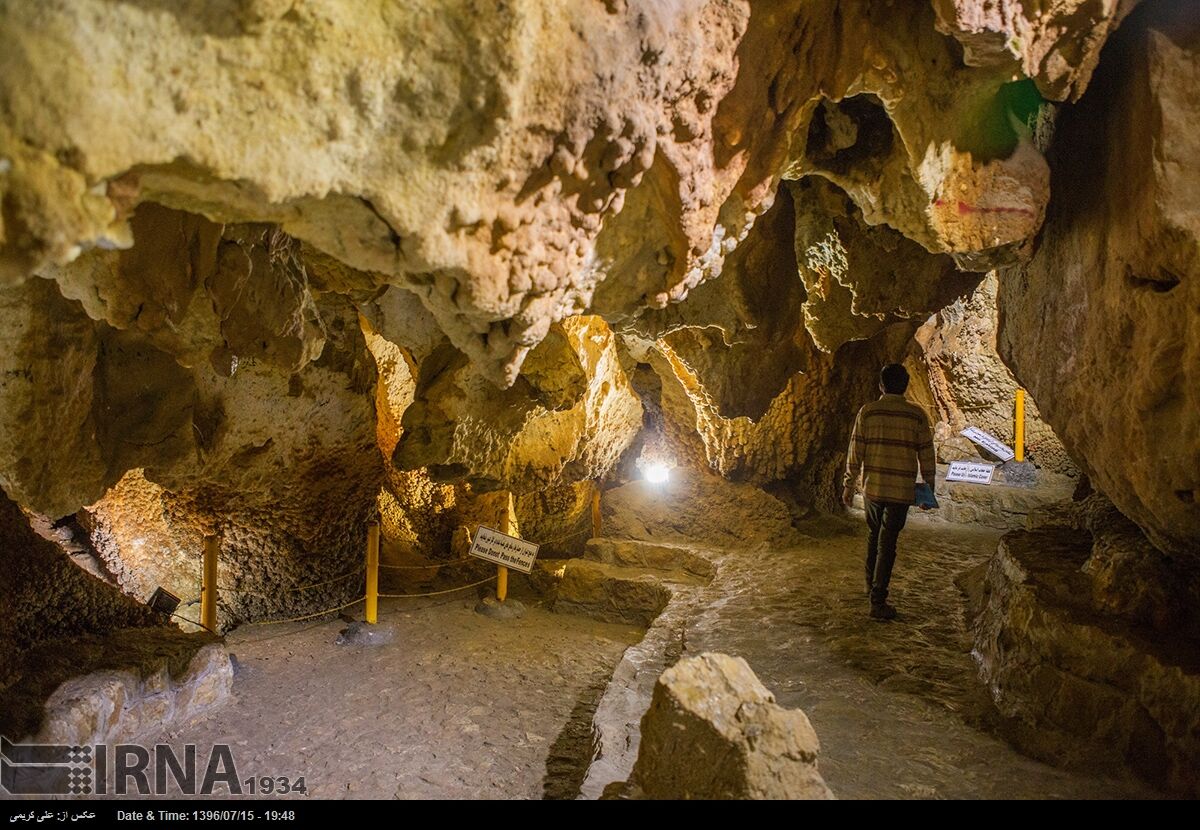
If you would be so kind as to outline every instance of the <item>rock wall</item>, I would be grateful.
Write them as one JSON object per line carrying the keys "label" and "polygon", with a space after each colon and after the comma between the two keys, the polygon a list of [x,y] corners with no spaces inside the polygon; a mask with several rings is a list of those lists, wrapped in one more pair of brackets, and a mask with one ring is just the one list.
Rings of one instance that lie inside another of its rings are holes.
{"label": "rock wall", "polygon": [[672,451],[678,459],[730,478],[769,487],[778,487],[802,507],[817,505],[831,510],[839,503],[841,475],[854,415],[862,404],[877,397],[878,372],[882,365],[902,358],[913,328],[900,324],[875,336],[871,341],[851,341],[833,355],[821,355],[815,348],[806,372],[795,373],[759,419],[722,417],[699,379],[666,343],[649,359],[662,379],[662,409]]}
{"label": "rock wall", "polygon": [[[1192,798],[1200,791],[1197,763],[1200,752],[1200,672],[1195,661],[1197,639],[1176,627],[1166,636],[1143,622],[1112,613],[1104,578],[1088,571],[1095,556],[1090,535],[1073,528],[1045,527],[1032,531],[1014,531],[1005,536],[987,571],[984,604],[975,622],[975,656],[1000,712],[1008,718],[1007,732],[1027,752],[1056,763],[1112,770],[1127,766],[1151,782]],[[1153,591],[1161,574],[1153,574],[1148,587]],[[1127,579],[1136,575],[1128,569],[1121,575]]]}
{"label": "rock wall", "polygon": [[[869,229],[855,219],[827,238],[810,230],[819,221],[833,227],[830,211],[855,211],[851,202],[832,185],[803,183],[782,187],[773,205],[726,261],[722,278],[698,287],[684,304],[648,313],[619,329],[630,356],[655,373],[658,382],[645,384],[644,401],[654,412],[641,452],[658,460],[775,488],[803,510],[815,504],[832,509],[840,501],[840,473],[855,411],[876,395],[879,367],[904,357],[914,325],[940,303],[975,284],[978,276],[956,272],[949,257],[934,255],[885,229]],[[854,270],[847,269],[844,258],[837,274],[811,261],[815,247],[834,245],[845,254],[843,243],[855,251]],[[910,273],[914,263],[930,266],[927,275]],[[894,255],[897,245],[907,251],[908,259]],[[835,292],[847,302],[829,302]]]}
{"label": "rock wall", "polygon": [[[139,736],[172,725],[183,725],[228,701],[232,695],[234,669],[229,654],[222,644],[210,642],[190,649],[165,637],[158,643],[140,632],[123,632],[121,648],[135,654],[139,646],[143,652],[132,666],[102,670],[69,679],[56,688],[46,701],[44,720],[36,733],[23,735],[26,740],[41,743],[93,746],[100,743],[134,743]],[[134,662],[126,655],[123,662]]]}
{"label": "rock wall", "polygon": [[0,689],[19,681],[22,674],[21,657],[30,647],[42,642],[116,628],[160,626],[164,624],[159,615],[78,567],[59,547],[34,533],[27,518],[16,504],[7,497],[0,496],[0,592],[4,599],[4,612],[0,617]]}
{"label": "rock wall", "polygon": [[465,356],[444,341],[419,365],[413,403],[404,410],[401,434],[391,461],[402,470],[427,469],[434,481],[465,481],[482,490],[505,488],[520,491],[603,476],[615,464],[641,427],[642,409],[622,369],[613,334],[600,318],[575,317],[556,325],[555,330],[531,352],[515,385],[499,391],[471,368]]}
{"label": "rock wall", "polygon": [[[996,354],[998,281],[995,272],[989,272],[974,292],[943,307],[915,333],[916,348],[907,363],[914,378],[928,387],[931,419],[940,461],[979,458],[979,449],[959,433],[968,426],[979,427],[1014,447],[1016,379]],[[1026,459],[1042,469],[1065,475],[1076,475],[1077,469],[1061,442],[1041,416],[1035,401],[1027,394],[1025,429]]]}
{"label": "rock wall", "polygon": [[895,322],[922,320],[971,290],[980,278],[976,274],[959,272],[951,256],[931,253],[887,225],[867,226],[861,211],[843,191],[818,176],[788,184],[794,202],[800,206],[795,227],[795,258],[807,296],[803,306],[805,327],[821,351],[832,352],[849,340],[865,340]]}
{"label": "rock wall", "polygon": [[202,536],[223,533],[223,570],[228,588],[221,622],[343,603],[358,592],[353,578],[328,590],[296,595],[294,588],[343,576],[361,563],[366,526],[374,510],[384,470],[376,444],[375,373],[355,309],[346,297],[316,289],[298,244],[269,226],[214,226],[197,217],[144,204],[132,221],[144,244],[122,252],[93,252],[54,272],[58,282],[36,279],[0,292],[8,366],[0,392],[6,423],[0,457],[0,479],[19,501],[53,517],[89,506],[84,524],[94,530],[94,542],[134,594],[143,599],[160,583],[186,599],[196,597]]}
{"label": "rock wall", "polygon": [[1088,92],[1075,107],[1065,108],[1056,126],[1051,206],[1035,252],[1027,267],[1000,274],[1000,353],[1037,400],[1045,418],[1092,481],[1165,552],[1192,558],[1200,548],[1200,249],[1200,223],[1193,205],[1200,190],[1199,149],[1195,128],[1200,110],[1193,92],[1200,77],[1200,23],[1187,3],[1149,2],[1133,13],[1107,48]]}

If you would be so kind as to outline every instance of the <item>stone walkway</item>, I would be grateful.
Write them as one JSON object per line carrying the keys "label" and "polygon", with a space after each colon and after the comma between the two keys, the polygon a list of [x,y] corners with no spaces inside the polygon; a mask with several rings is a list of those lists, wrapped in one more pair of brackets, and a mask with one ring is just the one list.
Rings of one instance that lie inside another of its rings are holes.
{"label": "stone walkway", "polygon": [[862,523],[828,518],[803,527],[801,545],[721,555],[717,579],[690,602],[681,634],[684,654],[718,651],[743,656],[783,706],[804,708],[823,744],[818,766],[832,789],[840,798],[1023,798],[1156,797],[1156,793],[1139,783],[1059,770],[1026,758],[987,731],[987,702],[976,676],[965,625],[963,593],[955,582],[991,557],[999,531],[933,522],[915,515],[904,533],[891,595],[901,614],[897,622],[880,623],[869,620],[861,569]]}

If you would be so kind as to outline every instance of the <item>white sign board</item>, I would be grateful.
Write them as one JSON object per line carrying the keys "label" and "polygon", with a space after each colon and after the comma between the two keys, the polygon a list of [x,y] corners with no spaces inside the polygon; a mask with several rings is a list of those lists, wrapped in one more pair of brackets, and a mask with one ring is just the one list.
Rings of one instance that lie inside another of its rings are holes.
{"label": "white sign board", "polygon": [[531,571],[539,549],[538,544],[505,534],[490,528],[481,526],[477,530],[468,554],[527,574]]}
{"label": "white sign board", "polygon": [[999,458],[1003,461],[1012,460],[1015,456],[1014,451],[998,439],[986,432],[975,427],[967,427],[961,434]]}
{"label": "white sign board", "polygon": [[968,461],[951,461],[945,480],[968,482],[980,484],[990,484],[994,473],[995,465]]}

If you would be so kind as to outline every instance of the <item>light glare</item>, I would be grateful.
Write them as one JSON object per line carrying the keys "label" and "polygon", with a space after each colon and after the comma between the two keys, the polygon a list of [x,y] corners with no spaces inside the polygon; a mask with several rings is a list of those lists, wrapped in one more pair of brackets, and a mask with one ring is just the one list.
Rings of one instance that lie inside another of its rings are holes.
{"label": "light glare", "polygon": [[665,464],[659,463],[655,463],[648,466],[645,473],[645,479],[649,482],[655,484],[661,484],[666,482],[669,477],[669,469]]}

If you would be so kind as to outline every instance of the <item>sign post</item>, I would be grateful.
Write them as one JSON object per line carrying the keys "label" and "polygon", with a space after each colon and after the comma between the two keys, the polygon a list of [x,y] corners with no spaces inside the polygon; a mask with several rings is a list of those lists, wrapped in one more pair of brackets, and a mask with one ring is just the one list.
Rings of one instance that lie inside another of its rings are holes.
{"label": "sign post", "polygon": [[481,525],[476,531],[469,554],[496,564],[499,570],[497,598],[501,600],[500,587],[507,582],[507,569],[511,568],[527,574],[531,572],[539,550],[539,545]]}
{"label": "sign post", "polygon": [[373,522],[368,525],[366,571],[366,586],[365,619],[368,624],[376,624],[378,613],[378,582],[380,539],[380,526],[378,522]]}

